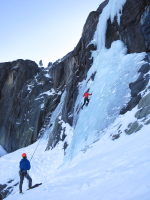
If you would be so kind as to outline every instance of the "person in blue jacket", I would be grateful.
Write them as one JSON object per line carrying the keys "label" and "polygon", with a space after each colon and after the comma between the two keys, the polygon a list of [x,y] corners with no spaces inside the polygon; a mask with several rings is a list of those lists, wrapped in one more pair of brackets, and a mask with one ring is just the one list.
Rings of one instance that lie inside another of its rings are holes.
{"label": "person in blue jacket", "polygon": [[20,177],[19,190],[21,194],[22,192],[22,188],[24,177],[27,178],[28,182],[29,190],[32,186],[32,180],[27,171],[28,170],[30,170],[31,166],[29,160],[28,161],[26,153],[23,153],[22,156],[22,158],[20,162],[20,169],[19,173]]}

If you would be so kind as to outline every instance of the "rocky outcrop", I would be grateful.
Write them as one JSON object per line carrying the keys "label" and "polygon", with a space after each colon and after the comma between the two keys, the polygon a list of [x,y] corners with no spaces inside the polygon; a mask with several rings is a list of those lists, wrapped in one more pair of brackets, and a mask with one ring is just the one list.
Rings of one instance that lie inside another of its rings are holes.
{"label": "rocky outcrop", "polygon": [[11,192],[12,194],[12,192],[15,186],[16,187],[18,184],[19,183],[15,181],[10,179],[6,184],[0,184],[0,198],[1,196],[0,200],[2,198],[3,199],[7,197]]}
{"label": "rocky outcrop", "polygon": [[136,113],[135,114],[135,121],[129,124],[127,128],[124,130],[127,135],[133,134],[134,133],[140,130],[143,126],[143,125],[147,125],[150,124],[149,115],[150,117],[150,88],[148,87],[142,92],[145,93],[146,93],[141,99],[138,104],[137,109],[138,109]]}
{"label": "rocky outcrop", "polygon": [[[35,62],[31,61],[17,60],[17,61],[6,63],[2,63],[0,66],[0,76],[1,74],[0,91],[1,95],[0,102],[0,144],[8,151],[6,152],[11,152],[19,148],[27,146],[35,142],[40,135],[44,132],[45,127],[49,124],[49,120],[52,113],[58,104],[59,104],[64,85],[60,80],[59,73],[52,72],[53,70],[52,68],[50,76],[49,69],[39,68]],[[60,81],[60,84],[58,87],[57,82]],[[60,74],[64,74],[61,70]],[[63,76],[62,81],[65,80]],[[53,77],[53,83],[52,80],[52,75]]]}
{"label": "rocky outcrop", "polygon": [[139,125],[139,124],[136,120],[134,123],[130,123],[127,128],[126,130],[125,128],[125,132],[128,136],[129,135],[138,131],[143,127],[143,125]]}
{"label": "rocky outcrop", "polygon": [[128,51],[129,53],[138,52],[149,52],[150,50],[150,21],[150,1],[148,0],[127,0],[125,5],[123,8],[121,17],[120,21],[120,25],[118,25],[116,17],[112,25],[110,20],[108,20],[108,26],[106,36],[106,47],[108,48],[110,47],[112,42],[116,40],[121,40],[127,45]]}
{"label": "rocky outcrop", "polygon": [[140,101],[142,97],[141,92],[144,91],[149,82],[150,77],[149,74],[150,69],[149,54],[147,54],[145,58],[145,62],[141,67],[138,72],[139,72],[139,75],[136,81],[132,83],[129,84],[129,87],[131,91],[131,98],[130,100],[125,107],[121,109],[120,114],[124,114],[128,111],[131,111]]}
{"label": "rocky outcrop", "polygon": [[[150,68],[150,56],[148,52],[145,58],[145,61],[146,63],[142,65],[140,69],[139,70],[139,76],[137,80],[133,83],[131,83],[132,87],[130,85],[131,93],[131,99],[126,106],[120,112],[121,114],[125,114],[127,111],[131,111],[136,105],[136,113],[134,114],[134,118],[133,122],[129,123],[126,128],[127,129],[121,130],[120,131],[121,124],[120,127],[118,129],[119,135],[123,132],[124,132],[128,135],[130,135],[137,132],[138,131],[145,125],[146,125],[150,124],[150,118],[149,120],[150,114],[150,87],[149,83],[150,77],[149,78]],[[112,134],[112,139],[116,139],[115,135]],[[136,99],[136,101],[133,100]]]}
{"label": "rocky outcrop", "polygon": [[[13,62],[1,63],[0,66],[0,144],[9,152],[16,149],[22,145],[18,145],[19,141],[20,140],[24,140],[23,137],[24,131],[23,131],[25,127],[20,128],[20,133],[15,129],[18,125],[19,121],[17,121],[17,119],[22,111],[20,111],[26,107],[22,107],[22,103],[19,98],[21,92],[23,88],[27,81],[30,81],[37,74],[39,70],[35,62],[27,60],[26,61],[20,60],[18,60]],[[24,103],[24,98],[23,101]]]}
{"label": "rocky outcrop", "polygon": [[149,114],[150,116],[150,93],[147,94],[147,95],[142,98],[138,105],[138,109],[140,109],[136,112],[135,116],[138,120],[139,119],[145,118],[146,119]]}

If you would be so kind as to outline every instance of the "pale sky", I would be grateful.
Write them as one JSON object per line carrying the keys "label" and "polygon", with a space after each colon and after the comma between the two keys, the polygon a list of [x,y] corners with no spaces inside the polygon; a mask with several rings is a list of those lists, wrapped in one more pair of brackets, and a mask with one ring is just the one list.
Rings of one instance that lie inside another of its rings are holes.
{"label": "pale sky", "polygon": [[0,0],[0,62],[10,61],[18,59],[30,59],[35,61],[38,63],[41,58],[43,60],[45,65],[50,61],[53,62],[58,59],[64,56],[74,48],[80,39],[83,27],[89,13],[92,11],[97,9],[102,0]]}

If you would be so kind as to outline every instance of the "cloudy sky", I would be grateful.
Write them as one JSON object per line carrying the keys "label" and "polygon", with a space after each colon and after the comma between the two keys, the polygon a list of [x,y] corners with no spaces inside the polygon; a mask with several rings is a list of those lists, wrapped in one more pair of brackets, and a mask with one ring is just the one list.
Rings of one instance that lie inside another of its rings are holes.
{"label": "cloudy sky", "polygon": [[0,0],[0,62],[10,61],[21,58],[34,60],[38,63],[41,58],[44,61],[45,65],[50,61],[54,62],[56,60],[62,57],[74,48],[79,40],[82,32],[83,26],[88,15],[92,10],[96,10],[102,0]]}

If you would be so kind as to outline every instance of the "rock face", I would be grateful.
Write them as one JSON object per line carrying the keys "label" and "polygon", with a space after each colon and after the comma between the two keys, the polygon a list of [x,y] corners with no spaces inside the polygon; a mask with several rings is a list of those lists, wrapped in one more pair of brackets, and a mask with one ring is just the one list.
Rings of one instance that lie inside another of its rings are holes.
{"label": "rock face", "polygon": [[149,82],[150,77],[149,76],[150,67],[150,63],[149,59],[150,57],[148,53],[145,59],[146,63],[142,65],[142,66],[139,70],[139,75],[138,79],[134,82],[129,84],[129,87],[131,91],[131,98],[127,105],[123,108],[121,109],[120,114],[124,114],[128,111],[131,111],[140,101],[142,97],[141,96],[141,92],[145,89]]}
{"label": "rock face", "polygon": [[136,132],[142,128],[142,125],[139,125],[137,121],[133,122],[135,123],[131,123],[129,124],[127,129],[125,129],[125,133],[129,135],[133,133],[134,132]]}
{"label": "rock face", "polygon": [[[31,80],[36,75],[39,70],[36,64],[32,61],[27,60],[25,61],[21,60],[17,60],[17,61],[5,63],[1,63],[0,66],[0,144],[9,152],[16,149],[16,146],[18,149],[18,143],[20,143],[20,148],[27,135],[27,133],[25,137],[25,127],[20,125],[24,125],[24,120],[25,120],[24,116],[26,115],[25,109],[27,109],[27,105],[24,104],[25,98],[21,100],[20,96],[24,86],[26,82]],[[22,142],[19,141],[22,140]]]}
{"label": "rock face", "polygon": [[14,187],[16,187],[19,183],[11,179],[9,180],[8,180],[6,184],[0,184],[0,199],[4,199],[5,198],[13,191]]}
{"label": "rock face", "polygon": [[116,18],[113,24],[112,22],[112,25],[110,20],[108,20],[108,25],[106,37],[106,47],[109,48],[114,40],[121,40],[127,45],[128,51],[129,52],[149,52],[150,50],[150,31],[149,33],[150,27],[150,1],[148,0],[127,0],[122,12],[122,15],[120,21],[120,25],[118,25],[117,20]]}
{"label": "rock face", "polygon": [[[61,136],[62,130],[60,119],[69,124],[72,125],[74,108],[75,103],[78,92],[78,83],[86,78],[87,73],[93,62],[91,58],[91,51],[97,50],[95,45],[89,43],[93,38],[100,15],[103,9],[109,1],[107,0],[101,4],[97,10],[90,13],[84,26],[82,36],[74,50],[61,59],[52,64],[50,62],[47,69],[37,67],[35,63],[31,61],[18,60],[14,62],[0,64],[0,144],[9,152],[28,145],[36,141],[39,136],[43,133],[45,127],[50,126],[49,140],[47,149],[52,148],[61,140],[65,140],[65,135]],[[106,37],[106,47],[109,48],[112,42],[119,39],[123,41],[127,46],[129,52],[150,52],[150,19],[150,0],[127,0],[122,12],[121,21],[119,26],[116,20],[116,18],[112,24],[108,19]],[[148,62],[149,57],[147,55],[146,62],[139,71],[139,77],[135,82],[130,84],[129,86],[131,90],[131,101],[121,110],[121,114],[123,114],[137,105],[141,100],[141,93],[147,86],[149,79],[148,73],[150,69],[149,60]],[[128,128],[137,129],[137,125],[136,123]],[[57,109],[57,115],[54,120],[53,111]],[[62,101],[61,108],[57,107],[61,100]],[[49,124],[50,119],[52,123]]]}
{"label": "rock face", "polygon": [[146,118],[150,113],[150,93],[147,94],[147,95],[142,98],[138,105],[139,112],[138,110],[137,113],[135,115],[136,118],[139,119]]}

